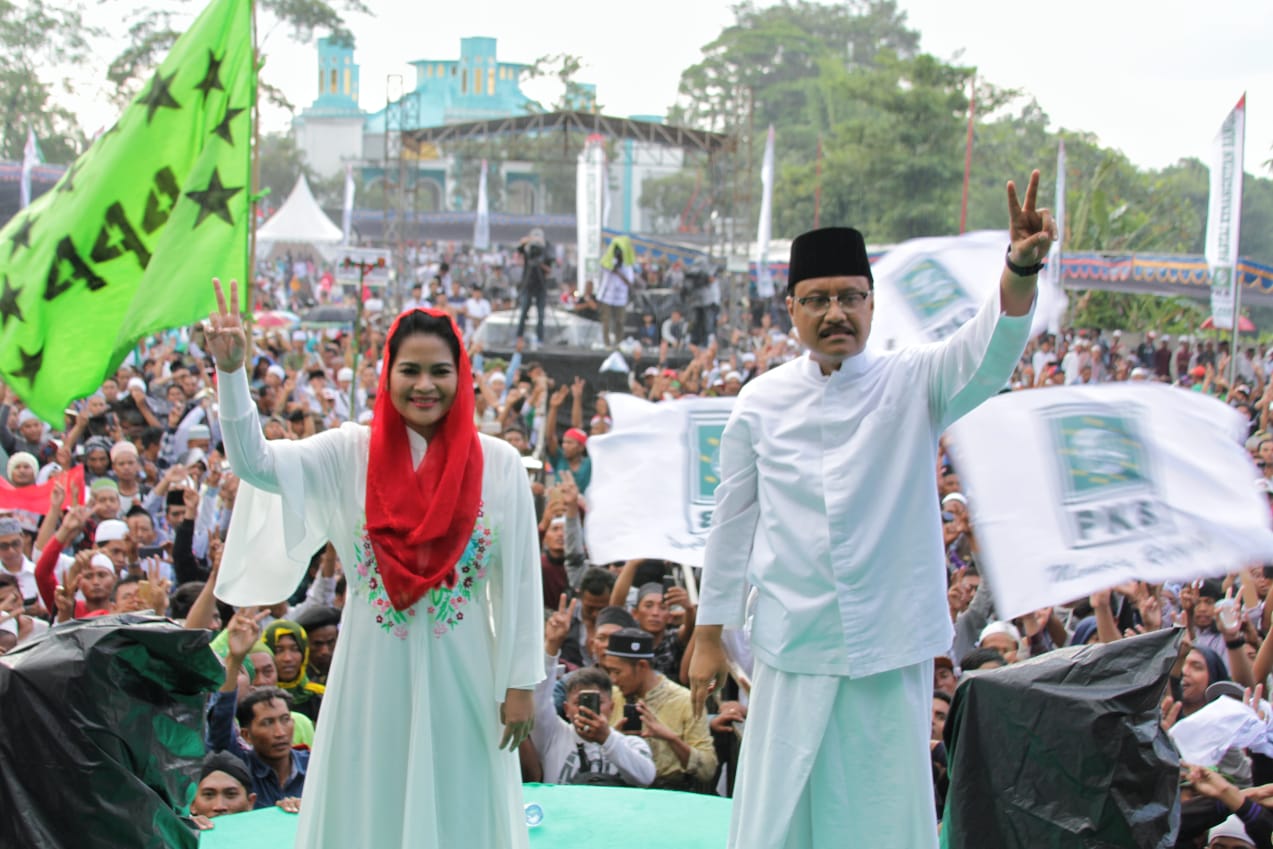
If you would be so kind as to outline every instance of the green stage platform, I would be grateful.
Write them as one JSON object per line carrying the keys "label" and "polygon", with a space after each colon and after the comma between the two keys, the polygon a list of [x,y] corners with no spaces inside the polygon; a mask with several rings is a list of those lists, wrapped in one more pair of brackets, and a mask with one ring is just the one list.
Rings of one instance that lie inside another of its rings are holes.
{"label": "green stage platform", "polygon": [[[583,847],[604,847],[608,849],[650,849],[651,845],[683,849],[724,849],[727,837],[732,800],[718,797],[668,791],[624,788],[528,784],[524,786],[524,801],[537,803],[544,809],[544,823],[530,830],[530,845],[536,849],[579,849]],[[274,808],[214,819],[215,829],[201,833],[200,849],[286,849],[293,845],[297,817]],[[454,849],[500,849],[496,847],[458,847]]]}

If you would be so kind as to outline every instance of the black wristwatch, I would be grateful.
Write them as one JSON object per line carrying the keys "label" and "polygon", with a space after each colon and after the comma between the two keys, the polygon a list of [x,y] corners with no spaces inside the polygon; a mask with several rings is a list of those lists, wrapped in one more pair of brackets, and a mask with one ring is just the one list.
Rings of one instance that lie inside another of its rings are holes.
{"label": "black wristwatch", "polygon": [[1015,264],[1011,258],[1011,245],[1009,245],[1006,251],[1005,258],[1005,263],[1008,269],[1015,274],[1022,277],[1035,276],[1045,267],[1046,263],[1042,261],[1030,266],[1020,266]]}
{"label": "black wristwatch", "polygon": [[1226,641],[1225,645],[1229,649],[1240,649],[1246,645],[1246,640],[1243,638],[1237,638],[1230,641]]}

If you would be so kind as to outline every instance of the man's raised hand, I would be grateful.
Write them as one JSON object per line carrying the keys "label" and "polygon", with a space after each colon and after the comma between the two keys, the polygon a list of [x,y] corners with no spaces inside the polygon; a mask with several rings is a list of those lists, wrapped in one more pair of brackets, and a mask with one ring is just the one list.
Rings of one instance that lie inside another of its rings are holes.
{"label": "man's raised hand", "polygon": [[1007,182],[1007,192],[1010,223],[1010,258],[1015,265],[1028,267],[1043,261],[1047,255],[1052,244],[1057,238],[1056,223],[1048,209],[1035,209],[1040,172],[1035,169],[1030,176],[1023,206],[1019,201],[1014,181]]}
{"label": "man's raised hand", "polygon": [[238,281],[230,280],[230,297],[228,305],[220,280],[214,277],[213,282],[218,308],[217,312],[210,314],[206,335],[206,349],[213,357],[218,368],[225,372],[232,372],[242,367],[246,359],[247,341],[246,334],[239,311]]}

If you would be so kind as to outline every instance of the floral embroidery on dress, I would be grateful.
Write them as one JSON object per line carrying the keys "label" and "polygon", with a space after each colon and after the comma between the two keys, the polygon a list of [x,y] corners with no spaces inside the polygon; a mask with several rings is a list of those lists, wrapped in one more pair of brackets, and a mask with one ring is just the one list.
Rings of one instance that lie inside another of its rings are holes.
{"label": "floral embroidery on dress", "polygon": [[457,565],[455,587],[443,586],[430,591],[410,608],[400,611],[393,607],[381,582],[372,546],[365,529],[365,518],[358,528],[359,543],[356,549],[355,566],[356,581],[376,612],[376,622],[385,631],[400,639],[406,639],[411,625],[418,618],[418,608],[422,605],[434,637],[443,637],[463,621],[467,609],[474,604],[475,593],[479,590],[489,571],[489,556],[497,537],[486,522],[483,505],[480,505],[473,533]]}

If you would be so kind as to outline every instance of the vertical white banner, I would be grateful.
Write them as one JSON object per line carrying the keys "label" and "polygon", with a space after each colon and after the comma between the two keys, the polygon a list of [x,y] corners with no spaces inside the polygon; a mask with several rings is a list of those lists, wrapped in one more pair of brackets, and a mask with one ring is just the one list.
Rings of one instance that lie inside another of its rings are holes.
{"label": "vertical white banner", "polygon": [[1205,256],[1211,273],[1211,304],[1214,326],[1218,329],[1233,329],[1236,290],[1236,267],[1239,254],[1240,215],[1243,182],[1245,98],[1245,93],[1224,121],[1213,143],[1210,171],[1210,189],[1205,246]]}
{"label": "vertical white banner", "polygon": [[481,162],[473,243],[476,249],[486,251],[490,246],[490,221],[487,182],[488,162],[484,158]]}
{"label": "vertical white banner", "polygon": [[602,251],[602,224],[605,165],[604,139],[597,134],[588,138],[579,156],[577,168],[577,290],[583,292],[587,281],[598,281]]}
{"label": "vertical white banner", "polygon": [[1061,140],[1058,145],[1054,210],[1054,218],[1057,226],[1058,238],[1050,250],[1045,278],[1052,291],[1055,305],[1048,315],[1048,332],[1054,334],[1060,331],[1068,304],[1068,299],[1063,288],[1062,271],[1062,262],[1066,222],[1066,172],[1067,162],[1064,141]]}
{"label": "vertical white banner", "polygon": [[28,128],[28,134],[24,148],[20,182],[20,196],[19,209],[25,208],[31,202],[31,179],[33,168],[40,162],[40,155],[33,129]]}
{"label": "vertical white banner", "polygon": [[761,168],[762,190],[762,198],[758,225],[757,248],[757,295],[761,298],[768,299],[774,296],[774,287],[769,267],[769,246],[771,239],[771,225],[774,176],[774,155],[775,133],[773,125],[769,125],[765,150]]}
{"label": "vertical white banner", "polygon": [[355,185],[353,177],[353,168],[352,163],[347,163],[346,167],[342,216],[343,243],[348,245],[351,240]]}

